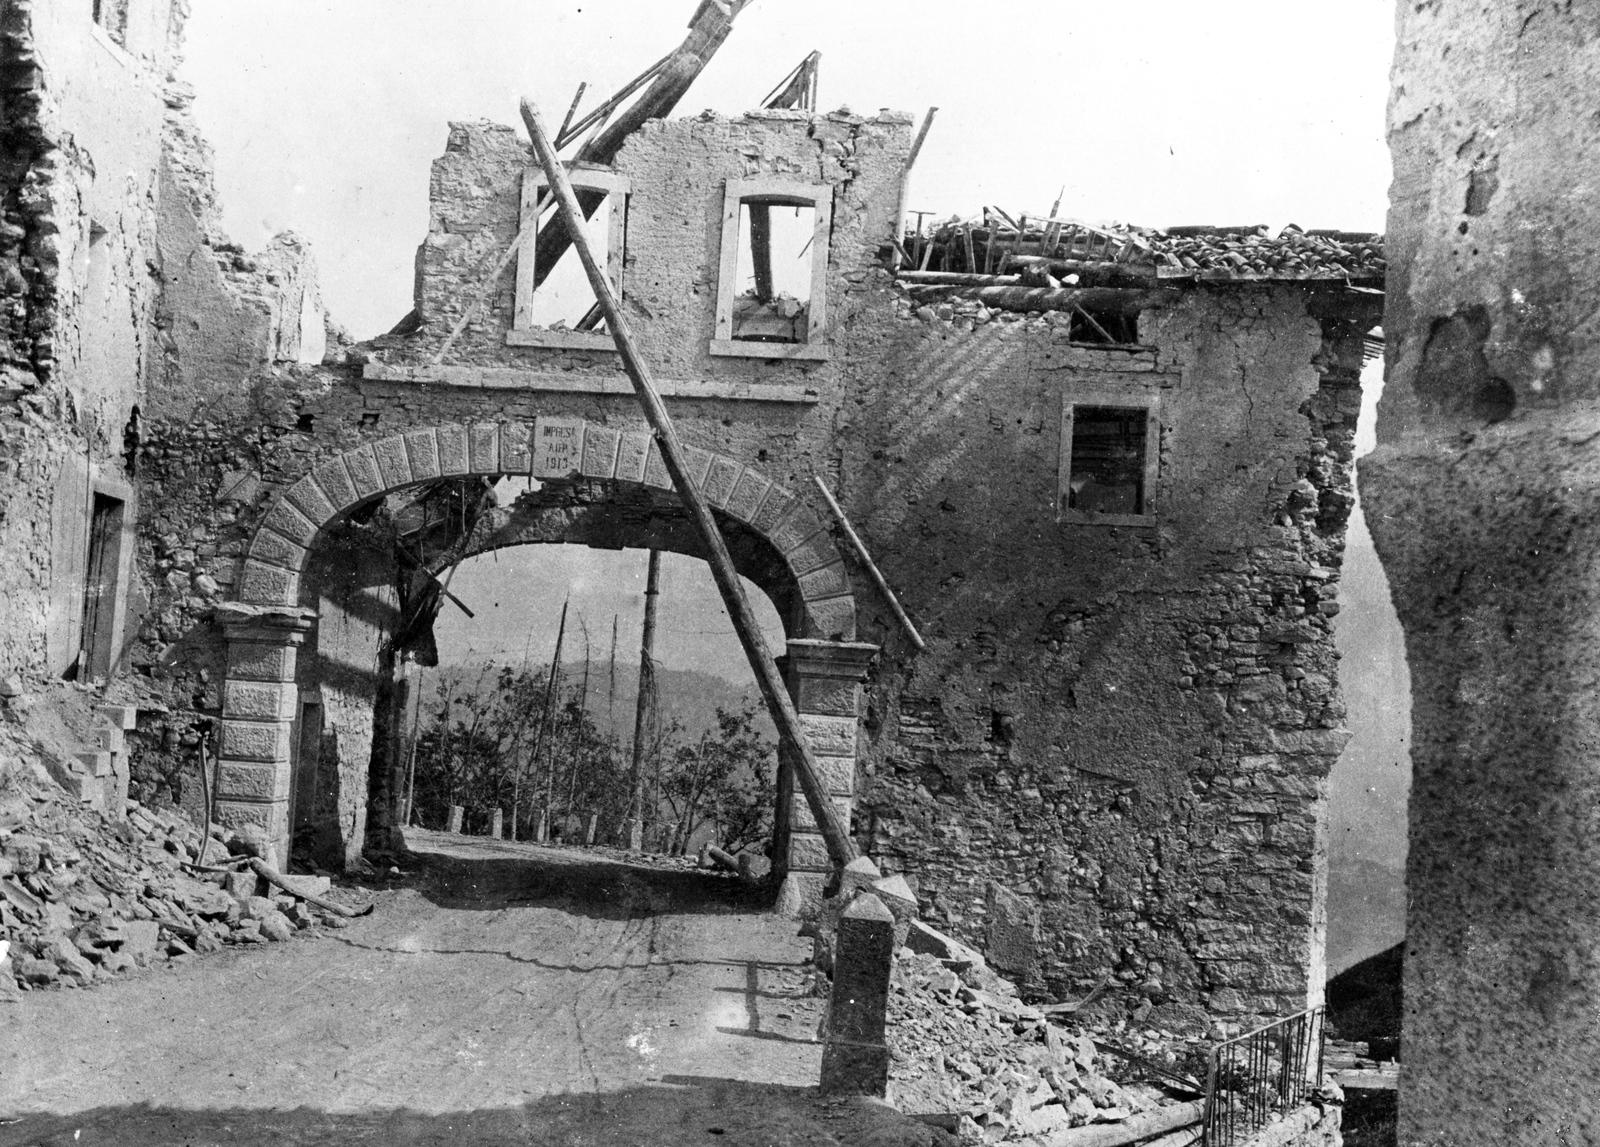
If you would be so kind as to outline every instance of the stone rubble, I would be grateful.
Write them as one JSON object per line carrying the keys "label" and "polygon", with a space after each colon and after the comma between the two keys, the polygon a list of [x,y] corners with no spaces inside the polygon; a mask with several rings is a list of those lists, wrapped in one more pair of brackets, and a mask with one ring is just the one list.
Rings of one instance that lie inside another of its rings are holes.
{"label": "stone rubble", "polygon": [[1156,1073],[1101,1050],[1114,1045],[1192,1079],[1201,1067],[1208,1045],[1201,1037],[1184,1037],[1168,1031],[1130,1028],[1125,1020],[1102,1022],[1098,1011],[1093,1022],[1048,1012],[1021,1001],[1013,984],[993,971],[980,954],[917,924],[911,943],[932,949],[926,938],[947,941],[946,953],[901,947],[895,962],[889,1000],[890,1098],[903,1112],[957,1115],[963,1142],[1043,1144],[1058,1130],[1094,1123],[1115,1123],[1153,1108],[1196,1098],[1165,1087]]}
{"label": "stone rubble", "polygon": [[[316,935],[315,925],[343,928],[349,922],[271,886],[252,872],[207,871],[195,865],[201,846],[200,830],[179,812],[126,801],[126,820],[114,820],[82,806],[50,781],[31,777],[8,761],[0,773],[0,1001],[14,1000],[22,990],[86,987],[155,965],[232,945],[287,941],[299,933]],[[248,853],[249,842],[214,825],[205,868],[216,869],[228,862],[230,852]],[[297,876],[288,878],[304,894],[337,899],[324,876]],[[22,745],[9,737],[0,750],[8,758]]]}

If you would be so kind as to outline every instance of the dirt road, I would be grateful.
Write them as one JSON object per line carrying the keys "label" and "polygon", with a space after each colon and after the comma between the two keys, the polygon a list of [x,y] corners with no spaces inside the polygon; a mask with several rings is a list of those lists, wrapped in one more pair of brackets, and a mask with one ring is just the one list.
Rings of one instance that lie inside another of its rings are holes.
{"label": "dirt road", "polygon": [[688,871],[660,871],[573,851],[418,833],[412,845],[428,860],[421,876],[379,896],[376,912],[343,930],[267,948],[233,950],[88,991],[34,992],[0,1014],[0,1147],[30,1144],[548,1144],[927,1144],[933,1133],[882,1108],[817,1100],[819,1000],[804,995],[806,941],[796,940],[792,922],[767,915],[735,881]]}

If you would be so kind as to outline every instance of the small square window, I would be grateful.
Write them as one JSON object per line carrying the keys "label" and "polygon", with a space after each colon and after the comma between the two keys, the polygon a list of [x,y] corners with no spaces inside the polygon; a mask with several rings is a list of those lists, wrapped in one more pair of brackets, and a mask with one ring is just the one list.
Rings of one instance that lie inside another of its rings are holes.
{"label": "small square window", "polygon": [[1158,399],[1153,395],[1076,396],[1063,401],[1058,507],[1059,520],[1106,524],[1138,524],[1148,522],[1155,512],[1155,494],[1159,456],[1159,428]]}
{"label": "small square window", "polygon": [[[552,269],[536,268],[536,253],[540,231],[561,225],[547,196],[543,203],[538,195],[547,183],[542,170],[528,169],[523,175],[520,225],[525,234],[522,249],[518,252],[513,323],[506,336],[507,345],[594,350],[615,350],[614,342],[604,326],[595,297],[575,248],[569,246]],[[605,254],[607,277],[615,294],[621,298],[629,180],[607,168],[585,166],[569,168],[573,190],[602,193],[604,198],[584,224],[592,246]]]}
{"label": "small square window", "polygon": [[709,348],[712,355],[769,358],[825,360],[826,283],[831,225],[831,187],[773,179],[731,180],[726,184],[715,332]]}
{"label": "small square window", "polygon": [[1117,311],[1079,306],[1070,313],[1069,342],[1080,345],[1121,347],[1138,345],[1137,315]]}

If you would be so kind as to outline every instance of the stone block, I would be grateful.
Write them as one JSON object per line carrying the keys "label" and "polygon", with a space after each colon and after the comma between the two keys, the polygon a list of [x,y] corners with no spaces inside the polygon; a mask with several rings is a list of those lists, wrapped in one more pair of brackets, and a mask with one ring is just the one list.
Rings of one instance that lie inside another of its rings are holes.
{"label": "stone block", "polygon": [[802,635],[830,640],[850,641],[854,639],[856,630],[856,612],[853,595],[844,595],[839,597],[806,601]]}
{"label": "stone block", "polygon": [[[799,576],[839,563],[839,555],[827,530],[822,529],[803,541],[786,553],[785,559],[792,572]],[[802,595],[810,597],[830,596],[845,591],[848,587],[847,580],[841,576],[839,587],[829,591],[819,589],[809,592],[802,587]]]}
{"label": "stone block", "polygon": [[702,448],[686,444],[683,448],[685,466],[689,476],[694,485],[703,491],[716,455]]}
{"label": "stone block", "polygon": [[[792,796],[791,813],[791,826],[794,831],[818,831],[819,827],[804,796],[797,792]],[[837,811],[843,825],[848,833],[853,809],[853,798],[848,796],[831,797],[831,803]]]}
{"label": "stone block", "polygon": [[500,473],[526,475],[530,473],[532,462],[530,428],[526,423],[512,422],[501,425],[499,430],[500,448]]}
{"label": "stone block", "polygon": [[905,945],[915,953],[931,955],[940,960],[950,960],[975,964],[984,963],[984,957],[974,949],[920,921],[914,921],[909,925]]}
{"label": "stone block", "polygon": [[616,473],[618,452],[622,436],[622,432],[590,423],[586,426],[584,438],[580,473],[585,477],[610,480]]}
{"label": "stone block", "polygon": [[321,523],[311,521],[288,500],[279,500],[267,514],[261,523],[264,527],[303,547],[309,547],[315,538]]}
{"label": "stone block", "polygon": [[111,770],[112,755],[109,751],[97,750],[82,750],[74,754],[76,761],[92,777],[101,778],[110,774]]}
{"label": "stone block", "polygon": [[443,477],[466,475],[469,471],[469,444],[467,427],[457,424],[448,424],[434,428],[433,432],[437,453],[439,475]]}
{"label": "stone block", "polygon": [[105,722],[113,727],[126,731],[134,730],[137,726],[137,710],[136,706],[120,705],[98,705],[95,710]]}
{"label": "stone block", "polygon": [[616,480],[636,483],[644,483],[647,463],[653,446],[653,436],[646,432],[627,432],[622,434],[619,444],[615,476]]}
{"label": "stone block", "polygon": [[749,523],[772,484],[770,480],[751,470],[745,469],[739,476],[730,494],[724,507],[729,514],[742,521]]}
{"label": "stone block", "polygon": [[221,751],[224,758],[243,761],[280,762],[289,760],[290,726],[288,722],[262,722],[229,719],[225,717],[222,723],[222,740]]}
{"label": "stone block", "polygon": [[714,455],[708,472],[702,486],[702,492],[708,503],[718,508],[724,508],[732,494],[743,468],[738,462],[721,455]]}
{"label": "stone block", "polygon": [[475,474],[493,474],[499,472],[502,465],[498,425],[491,423],[474,423],[465,430],[467,454],[465,469]]}
{"label": "stone block", "polygon": [[860,1094],[882,1096],[886,1093],[889,1056],[885,1039],[887,1023],[886,1009],[895,947],[893,915],[874,894],[866,892],[856,897],[841,914],[837,931],[832,984],[821,1075],[822,1094]]}
{"label": "stone block", "polygon": [[837,898],[839,902],[848,902],[857,892],[869,890],[874,882],[882,878],[881,872],[870,857],[860,856],[845,864],[841,872],[841,882]]}
{"label": "stone block", "polygon": [[582,419],[541,417],[536,420],[533,433],[532,476],[538,479],[564,479],[581,470],[584,423]]}
{"label": "stone block", "polygon": [[392,489],[410,484],[413,478],[404,439],[399,434],[372,442],[371,447],[384,489]]}
{"label": "stone block", "polygon": [[312,476],[307,475],[291,485],[285,493],[284,500],[292,504],[310,522],[320,528],[335,516],[336,508]]}
{"label": "stone block", "polygon": [[[214,816],[218,823],[240,832],[255,831],[261,838],[263,851],[272,852],[274,843],[288,840],[289,812],[287,802],[258,802],[218,798]],[[281,871],[283,866],[271,857],[262,857],[273,867]]]}
{"label": "stone block", "polygon": [[293,683],[275,682],[269,683],[229,678],[223,685],[223,712],[226,717],[266,721],[291,721],[295,717],[299,691]]}
{"label": "stone block", "polygon": [[125,735],[120,725],[101,722],[97,724],[91,729],[90,734],[93,748],[116,755],[123,752],[125,745]]}
{"label": "stone block", "polygon": [[441,475],[438,444],[431,429],[406,432],[404,439],[409,459],[411,473],[414,479],[421,480],[436,478]]}
{"label": "stone block", "polygon": [[823,524],[809,508],[803,505],[795,505],[768,535],[771,542],[787,559],[806,542],[824,529]]}
{"label": "stone block", "polygon": [[764,498],[749,520],[749,524],[758,532],[770,538],[772,532],[789,512],[798,505],[798,500],[794,493],[775,482],[768,490]]}
{"label": "stone block", "polygon": [[462,830],[464,807],[451,805],[449,813],[449,818],[447,831],[452,834],[460,834]]}
{"label": "stone block", "polygon": [[817,756],[815,759],[825,788],[831,795],[842,796],[851,796],[855,791],[856,761],[854,757],[841,757]]}
{"label": "stone block", "polygon": [[1040,909],[1037,903],[1027,899],[994,882],[989,882],[986,891],[986,909],[985,956],[990,964],[1004,973],[1023,981],[1032,979],[1037,972],[1041,939]]}
{"label": "stone block", "polygon": [[669,491],[674,488],[672,480],[666,466],[658,443],[652,438],[642,481],[646,486]]}
{"label": "stone block", "polygon": [[252,557],[266,564],[290,570],[302,570],[309,551],[306,546],[289,539],[264,525],[252,539],[250,552]]}
{"label": "stone block", "polygon": [[293,681],[296,674],[297,650],[295,646],[236,640],[229,643],[228,654],[228,678],[278,682]]}
{"label": "stone block", "polygon": [[800,675],[795,691],[795,703],[802,715],[815,714],[845,716],[855,720],[859,712],[859,685],[853,680],[831,677],[813,677]]}
{"label": "stone block", "polygon": [[355,486],[341,458],[336,457],[315,468],[313,472],[320,487],[336,510],[343,510],[355,504],[359,499]]}
{"label": "stone block", "polygon": [[358,494],[358,499],[365,499],[386,489],[383,476],[371,445],[364,445],[360,448],[344,453],[342,459]]}
{"label": "stone block", "polygon": [[293,606],[298,604],[299,576],[297,572],[269,565],[253,559],[246,559],[238,588],[239,600],[247,604]]}
{"label": "stone block", "polygon": [[218,770],[217,795],[219,799],[232,799],[258,801],[288,801],[291,771],[287,762],[271,763],[242,762],[224,759]]}
{"label": "stone block", "polygon": [[227,873],[224,877],[223,890],[241,902],[257,896],[260,890],[260,878],[253,870],[247,870]]}
{"label": "stone block", "polygon": [[791,830],[789,846],[788,867],[791,871],[812,871],[827,872],[832,870],[832,862],[827,850],[826,843],[820,834],[813,831],[800,830],[796,828]]}
{"label": "stone block", "polygon": [[828,716],[802,712],[800,716],[800,724],[812,752],[817,755],[855,758],[857,747],[857,721],[852,717]]}
{"label": "stone block", "polygon": [[801,594],[804,599],[825,599],[850,592],[851,586],[846,568],[842,562],[835,560],[833,564],[814,570],[799,577],[798,581]]}

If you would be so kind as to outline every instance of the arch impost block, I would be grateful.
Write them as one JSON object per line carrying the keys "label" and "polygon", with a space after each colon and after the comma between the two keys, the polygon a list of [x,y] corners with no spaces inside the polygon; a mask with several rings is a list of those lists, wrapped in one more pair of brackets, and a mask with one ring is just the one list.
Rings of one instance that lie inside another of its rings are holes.
{"label": "arch impost block", "polygon": [[297,606],[282,607],[264,606],[240,602],[227,602],[218,605],[213,612],[213,619],[223,627],[228,642],[255,643],[288,646],[297,646],[303,643],[317,616],[314,610]]}
{"label": "arch impost block", "polygon": [[808,677],[833,677],[864,683],[872,660],[881,649],[878,645],[862,642],[825,640],[798,638],[787,642],[788,665],[793,673]]}

